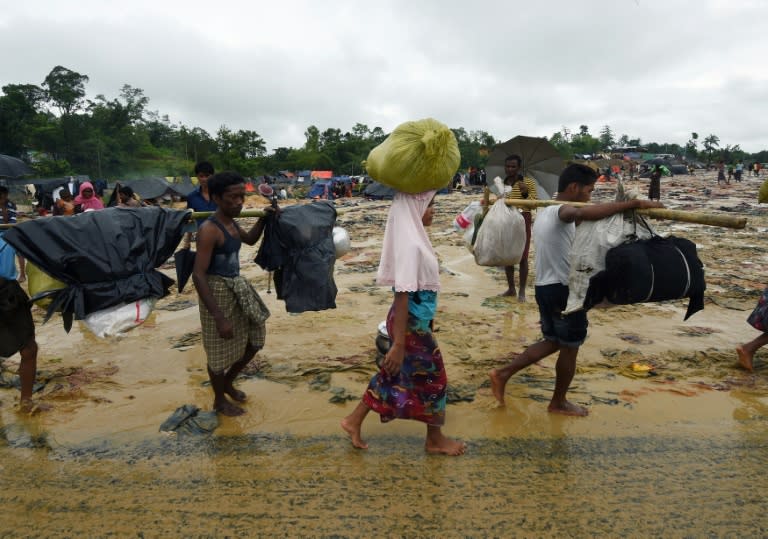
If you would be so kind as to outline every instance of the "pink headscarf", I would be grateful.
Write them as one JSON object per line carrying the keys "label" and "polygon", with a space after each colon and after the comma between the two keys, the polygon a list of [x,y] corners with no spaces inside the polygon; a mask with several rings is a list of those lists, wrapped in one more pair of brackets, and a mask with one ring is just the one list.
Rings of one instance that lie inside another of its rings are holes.
{"label": "pink headscarf", "polygon": [[[90,210],[99,210],[104,209],[104,205],[100,198],[96,194],[92,184],[87,181],[80,184],[79,194],[76,196],[74,201],[76,205],[81,205],[83,211]],[[93,196],[89,198],[84,198],[82,194],[85,189],[90,189],[94,191]]]}
{"label": "pink headscarf", "polygon": [[436,192],[434,190],[416,194],[396,193],[389,213],[384,235],[382,253],[377,275],[377,283],[384,286],[393,286],[396,292],[411,292],[421,290],[439,291],[439,264],[425,229],[422,223],[422,218]]}

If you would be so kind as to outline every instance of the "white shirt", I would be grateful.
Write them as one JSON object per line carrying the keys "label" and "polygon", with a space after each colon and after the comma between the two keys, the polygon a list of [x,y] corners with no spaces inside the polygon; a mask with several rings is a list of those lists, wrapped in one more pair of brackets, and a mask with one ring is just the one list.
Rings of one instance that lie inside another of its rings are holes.
{"label": "white shirt", "polygon": [[539,209],[532,230],[532,237],[535,247],[535,258],[536,286],[541,286],[558,283],[568,285],[570,266],[570,252],[575,234],[575,223],[568,223],[560,220],[558,213],[561,205],[556,205]]}

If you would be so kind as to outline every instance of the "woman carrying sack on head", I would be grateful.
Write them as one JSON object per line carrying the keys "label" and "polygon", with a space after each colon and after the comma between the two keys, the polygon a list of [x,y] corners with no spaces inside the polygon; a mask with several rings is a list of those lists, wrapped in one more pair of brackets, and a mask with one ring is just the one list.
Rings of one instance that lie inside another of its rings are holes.
{"label": "woman carrying sack on head", "polygon": [[366,450],[369,446],[361,437],[361,425],[372,409],[379,414],[383,423],[397,418],[421,421],[427,424],[425,447],[426,452],[458,456],[465,452],[466,446],[463,442],[446,437],[441,431],[445,421],[447,378],[441,353],[432,333],[432,323],[436,309],[439,286],[439,264],[425,229],[433,220],[435,190],[418,194],[395,193],[384,235],[382,254],[377,277],[378,284],[393,287],[394,300],[387,316],[387,330],[392,345],[381,363],[381,369],[371,380],[365,393],[353,412],[341,421],[341,426],[351,439],[353,447]]}

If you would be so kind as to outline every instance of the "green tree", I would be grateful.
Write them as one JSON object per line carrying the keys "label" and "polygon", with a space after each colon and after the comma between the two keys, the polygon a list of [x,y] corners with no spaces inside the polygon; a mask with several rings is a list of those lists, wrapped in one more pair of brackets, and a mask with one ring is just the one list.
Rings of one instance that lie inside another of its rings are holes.
{"label": "green tree", "polygon": [[703,141],[704,149],[707,153],[708,159],[708,165],[712,160],[712,154],[716,148],[719,148],[719,144],[720,142],[719,137],[713,134],[709,134]]}
{"label": "green tree", "polygon": [[691,138],[687,142],[685,148],[685,154],[686,158],[696,159],[698,151],[697,145],[699,136],[697,132],[691,132]]}
{"label": "green tree", "polygon": [[304,134],[305,136],[305,142],[304,149],[310,152],[320,152],[320,133],[318,128],[314,125],[310,125],[306,130]]}
{"label": "green tree", "polygon": [[41,106],[45,99],[44,91],[40,87],[28,84],[20,85],[11,84],[2,87],[3,94],[0,98],[0,153],[20,157],[32,148],[32,139],[38,117],[41,113]]}
{"label": "green tree", "polygon": [[55,105],[60,111],[61,115],[71,115],[82,107],[85,101],[85,83],[89,81],[89,77],[78,73],[62,66],[56,66],[52,70],[46,77],[42,85],[46,92],[47,99]]}
{"label": "green tree", "polygon": [[601,150],[608,150],[612,148],[615,144],[614,134],[609,126],[605,124],[600,132],[599,139],[601,146]]}

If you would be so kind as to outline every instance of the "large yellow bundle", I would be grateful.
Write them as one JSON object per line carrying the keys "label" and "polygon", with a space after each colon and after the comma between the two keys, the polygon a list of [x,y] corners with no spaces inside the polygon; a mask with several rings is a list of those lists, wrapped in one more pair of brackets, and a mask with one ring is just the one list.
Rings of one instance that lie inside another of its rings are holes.
{"label": "large yellow bundle", "polygon": [[27,261],[26,266],[26,272],[28,280],[28,287],[29,293],[35,304],[46,309],[53,299],[44,293],[66,288],[66,284],[58,280],[46,273],[33,263]]}
{"label": "large yellow bundle", "polygon": [[758,193],[758,202],[762,204],[763,203],[768,203],[768,180],[766,180],[761,186]]}
{"label": "large yellow bundle", "polygon": [[418,193],[434,189],[441,189],[450,183],[460,164],[460,154],[457,141],[452,131],[445,125],[431,118],[406,122],[400,125],[379,145],[369,153],[366,163],[367,172],[372,178],[380,183],[406,193]]}

